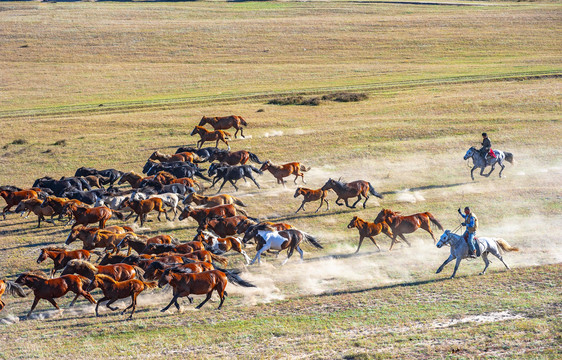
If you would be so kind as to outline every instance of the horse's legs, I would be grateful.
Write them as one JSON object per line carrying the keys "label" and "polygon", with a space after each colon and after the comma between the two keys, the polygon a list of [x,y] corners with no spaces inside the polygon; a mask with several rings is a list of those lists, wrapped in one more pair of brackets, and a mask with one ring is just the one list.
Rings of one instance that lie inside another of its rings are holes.
{"label": "horse's legs", "polygon": [[485,252],[480,255],[485,263],[485,267],[484,268],[480,274],[480,275],[484,275],[490,263],[490,262],[487,256],[488,254],[489,253]]}
{"label": "horse's legs", "polygon": [[[161,312],[163,312],[167,311],[172,304],[177,303],[177,298],[179,297],[176,293],[176,296],[175,294],[170,302],[165,308],[161,309]],[[178,306],[180,305],[175,305]],[[178,308],[179,310],[179,307]]]}
{"label": "horse's legs", "polygon": [[411,246],[411,245],[403,235],[404,234],[398,234],[398,237],[399,235],[401,239],[407,243],[410,248]]}
{"label": "horse's legs", "polygon": [[[391,244],[389,250],[390,251],[391,251],[394,245],[394,244],[398,242],[396,238],[397,238],[397,234],[396,234],[392,237],[390,238],[392,239]],[[388,234],[387,235],[388,237]]]}
{"label": "horse's legs", "polygon": [[212,295],[212,291],[210,291],[207,295],[205,299],[197,306],[196,305],[196,309],[200,309],[211,297]]}
{"label": "horse's legs", "polygon": [[242,137],[245,138],[245,136],[243,134],[243,127],[240,127],[240,132]]}
{"label": "horse's legs", "polygon": [[489,177],[491,174],[495,169],[495,164],[496,163],[492,164],[491,169],[487,175],[484,176]]}
{"label": "horse's legs", "polygon": [[[362,199],[361,195],[359,193],[358,198],[353,204],[351,207],[351,208],[355,208],[357,203]],[[347,204],[347,201],[346,202]]]}
{"label": "horse's legs", "polygon": [[358,253],[362,244],[364,238],[361,234],[360,237],[360,238],[357,250],[356,249],[355,253]]}
{"label": "horse's legs", "polygon": [[53,298],[47,298],[46,300],[50,302],[56,309],[60,311],[61,309],[58,305]]}
{"label": "horse's legs", "polygon": [[337,202],[340,200],[342,200],[342,198],[340,198],[339,195],[335,202],[338,206],[340,206],[344,205],[344,204]]}
{"label": "horse's legs", "polygon": [[298,246],[297,244],[296,249],[299,252],[300,256],[300,261],[303,262],[304,258],[304,253],[302,249],[301,249],[299,245]]}
{"label": "horse's legs", "polygon": [[509,266],[504,262],[503,257],[499,252],[499,251],[495,250],[497,251],[491,253],[498,258],[504,265],[508,270],[511,270]]}
{"label": "horse's legs", "polygon": [[433,232],[429,224],[429,219],[426,224],[426,222],[422,222],[420,228],[421,228],[429,233],[432,237],[434,241],[434,245],[437,242]]}
{"label": "horse's legs", "polygon": [[106,303],[106,307],[113,311],[119,310],[118,309],[117,307],[113,308],[110,305],[117,301],[119,299],[112,299]]}
{"label": "horse's legs", "polygon": [[499,177],[501,178],[502,177],[502,173],[505,167],[505,165],[504,165],[500,162],[497,163],[501,166],[501,169],[499,173]]}
{"label": "horse's legs", "polygon": [[255,183],[258,188],[261,189],[260,185],[259,185],[253,176],[250,174],[250,176],[249,176],[251,180]]}
{"label": "horse's legs", "polygon": [[109,298],[104,296],[102,299],[98,300],[97,305],[96,303],[95,312],[97,318],[99,315],[98,311],[100,304],[104,301],[109,300]]}
{"label": "horse's legs", "polygon": [[227,180],[225,177],[223,180],[223,182],[217,192],[217,194],[220,193],[220,192],[225,184]]}
{"label": "horse's legs", "polygon": [[441,266],[437,269],[436,274],[440,273],[447,264],[452,261],[455,257],[451,254],[448,259],[445,260]]}
{"label": "horse's legs", "polygon": [[251,260],[250,258],[244,250],[242,250],[239,252],[243,255],[247,265],[249,265]]}
{"label": "horse's legs", "polygon": [[28,318],[29,318],[32,312],[35,308],[37,306],[38,302],[41,299],[37,297],[35,297],[31,308],[30,310],[26,316]]}
{"label": "horse's legs", "polygon": [[70,304],[69,307],[72,307],[77,300],[80,294],[77,291],[76,294],[74,298]]}
{"label": "horse's legs", "polygon": [[286,260],[283,261],[282,265],[285,265],[288,261],[289,259],[292,255],[296,246],[298,246],[298,244],[294,245],[290,245],[289,249],[287,253],[287,257]]}
{"label": "horse's legs", "polygon": [[371,236],[369,236],[369,237],[374,244],[377,248],[379,251],[380,252],[381,250],[379,246],[376,242],[374,238]]}
{"label": "horse's legs", "polygon": [[456,262],[453,273],[450,278],[453,279],[457,271],[459,266],[462,259],[462,257],[458,257],[456,260]]}
{"label": "horse's legs", "polygon": [[369,196],[366,196],[365,200],[363,204],[363,208],[365,209],[366,207],[366,203],[369,198]]}
{"label": "horse's legs", "polygon": [[229,180],[231,184],[232,184],[235,189],[235,191],[237,191],[240,189],[236,186],[236,182],[235,181],[231,179],[232,180]]}
{"label": "horse's legs", "polygon": [[[295,213],[297,213],[302,209],[304,212],[305,210],[304,205],[306,201],[304,199],[300,206]],[[318,212],[318,209],[321,207],[322,203],[321,203],[319,208],[315,211]]]}
{"label": "horse's legs", "polygon": [[473,180],[474,182],[474,176],[473,174],[474,170],[478,167],[474,166],[472,167],[474,168],[472,168],[470,173],[472,181]]}
{"label": "horse's legs", "polygon": [[349,206],[348,202],[348,198],[345,198],[344,200],[345,204],[348,208],[352,208],[353,207]]}
{"label": "horse's legs", "polygon": [[236,139],[237,137],[238,131],[240,130],[238,127],[234,135],[235,137]]}

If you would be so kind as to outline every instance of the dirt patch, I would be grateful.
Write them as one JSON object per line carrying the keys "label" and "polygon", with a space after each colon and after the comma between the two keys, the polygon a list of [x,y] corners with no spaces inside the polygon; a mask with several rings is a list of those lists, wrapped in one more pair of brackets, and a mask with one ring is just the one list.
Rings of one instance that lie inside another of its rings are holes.
{"label": "dirt patch", "polygon": [[458,324],[469,323],[484,323],[504,321],[524,318],[526,317],[520,314],[515,314],[508,311],[504,311],[500,312],[496,312],[485,314],[469,316],[459,319],[452,319],[448,321],[442,322],[433,322],[433,328],[444,328],[454,326]]}

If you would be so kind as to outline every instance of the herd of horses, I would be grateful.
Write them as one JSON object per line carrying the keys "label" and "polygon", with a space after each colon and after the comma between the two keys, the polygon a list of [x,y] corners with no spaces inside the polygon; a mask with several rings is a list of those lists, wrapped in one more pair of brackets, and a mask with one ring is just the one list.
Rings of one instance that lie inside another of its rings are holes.
{"label": "herd of horses", "polygon": [[[281,251],[287,250],[286,264],[296,250],[302,262],[304,255],[301,245],[306,242],[318,250],[324,248],[315,237],[286,223],[273,223],[250,216],[243,201],[232,195],[220,193],[227,182],[237,191],[237,180],[250,180],[261,189],[254,175],[269,171],[281,186],[286,187],[285,178],[293,176],[295,185],[299,177],[304,184],[304,173],[311,169],[296,161],[276,166],[269,160],[261,161],[257,155],[245,150],[231,152],[228,140],[232,138],[225,130],[233,127],[244,138],[243,128],[249,124],[241,117],[233,115],[221,118],[203,117],[191,134],[201,136],[196,147],[179,147],[174,155],[155,151],[149,156],[141,172],[125,172],[114,169],[98,170],[86,167],[78,168],[73,177],[63,177],[58,180],[48,177],[37,179],[30,188],[23,189],[10,185],[0,186],[0,195],[7,201],[2,213],[4,220],[9,212],[35,214],[38,219],[37,227],[41,227],[41,221],[71,226],[63,246],[41,247],[37,265],[51,259],[54,266],[48,275],[38,269],[23,272],[15,281],[0,280],[0,310],[4,307],[1,297],[6,290],[15,296],[25,296],[24,285],[33,290],[34,300],[27,317],[31,315],[40,299],[44,299],[60,310],[55,300],[70,292],[75,294],[71,307],[80,296],[96,306],[95,311],[97,317],[99,304],[107,300],[106,307],[115,310],[111,305],[117,300],[131,297],[131,303],[123,312],[131,309],[130,319],[135,312],[138,294],[146,290],[169,285],[173,289],[171,301],[162,311],[173,305],[179,310],[178,298],[186,296],[191,304],[193,295],[207,295],[199,308],[209,300],[214,291],[220,298],[219,310],[227,297],[226,287],[229,282],[246,287],[256,286],[242,278],[240,269],[227,269],[230,260],[223,255],[231,250],[241,255],[246,265],[252,265],[268,252],[278,256]],[[371,223],[355,215],[347,227],[357,229],[359,236],[358,253],[365,238],[369,238],[380,251],[374,237],[382,233],[391,239],[390,251],[400,240],[411,245],[404,235],[423,228],[437,242],[430,223],[443,230],[439,221],[429,212],[406,215],[384,208]],[[337,196],[335,204],[355,208],[362,199],[364,209],[370,196],[383,198],[368,181],[360,180],[349,182],[329,178],[318,190],[298,186],[293,197],[303,196],[303,200],[296,212],[305,211],[305,203],[319,201],[318,212],[323,205],[329,210],[328,195],[331,189]],[[160,222],[162,212],[167,220],[192,218],[198,225],[193,240],[182,243],[171,235],[163,234],[150,237],[136,232],[130,225],[106,225],[111,218],[125,221],[135,215],[134,223],[138,221],[142,227],[152,211]],[[498,256],[497,247],[514,250],[503,240],[489,246],[491,253]],[[252,260],[244,248],[255,242],[255,255]],[[90,292],[98,287],[104,296],[96,301]],[[215,196],[203,194],[222,181]],[[82,248],[73,250],[66,247],[76,241],[82,241]],[[201,147],[207,141],[215,141],[215,147]],[[218,141],[223,141],[229,149],[218,149]],[[205,124],[211,125],[213,130],[204,129]],[[259,169],[247,163],[260,164]],[[462,258],[462,254],[456,254],[453,258]],[[208,169],[200,167],[209,162]],[[351,206],[348,201],[356,198]],[[59,270],[62,275],[54,277]]]}

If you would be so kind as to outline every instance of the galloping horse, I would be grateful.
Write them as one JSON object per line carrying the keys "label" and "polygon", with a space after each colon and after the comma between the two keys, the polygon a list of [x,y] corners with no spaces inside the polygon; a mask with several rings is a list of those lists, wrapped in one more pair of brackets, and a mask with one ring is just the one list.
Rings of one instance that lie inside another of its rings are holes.
{"label": "galloping horse", "polygon": [[[225,237],[235,235],[237,234],[237,226],[243,221],[249,219],[245,216],[241,215],[226,217],[221,217],[209,219],[205,219],[202,225],[199,226],[198,230],[211,230],[216,234],[221,237]],[[195,236],[194,240],[196,240],[199,235]]]}
{"label": "galloping horse", "polygon": [[295,192],[294,197],[296,199],[299,195],[303,195],[303,200],[300,206],[295,213],[301,210],[305,211],[304,205],[305,203],[320,200],[320,204],[315,213],[319,211],[325,201],[327,207],[326,210],[327,212],[329,209],[329,204],[327,199],[326,199],[328,192],[327,190],[317,189],[317,190],[306,188],[298,187]]}
{"label": "galloping horse", "polygon": [[74,199],[62,198],[53,196],[49,196],[41,203],[41,207],[51,207],[56,215],[59,215],[59,219],[60,221],[65,214],[64,208],[67,203],[72,203],[78,206],[83,206],[87,207],[85,204],[78,200]]}
{"label": "galloping horse", "polygon": [[440,230],[444,230],[442,226],[436,218],[429,212],[413,214],[414,215],[404,216],[400,215],[400,212],[395,212],[389,209],[382,209],[377,216],[374,223],[384,222],[389,225],[392,230],[393,238],[389,251],[391,250],[393,246],[397,241],[397,235],[409,245],[410,247],[411,245],[402,234],[412,233],[420,228],[428,232],[432,236],[435,245],[437,241],[430,226],[430,222],[434,223]]}
{"label": "galloping horse", "polygon": [[[83,225],[72,228],[65,242],[65,245],[69,245],[76,240],[79,239],[85,244],[94,242],[97,231],[101,229],[98,227],[87,227]],[[127,226],[123,227],[113,225],[105,228],[102,230],[113,232],[118,234],[122,234],[128,232],[133,232],[133,229]]]}
{"label": "galloping horse", "polygon": [[245,182],[247,182],[246,178],[250,178],[255,184],[259,189],[260,186],[255,179],[252,174],[253,171],[259,174],[263,172],[250,165],[229,166],[227,165],[212,163],[208,170],[208,174],[211,176],[216,175],[213,179],[211,187],[213,187],[221,178],[223,181],[217,193],[221,191],[226,182],[229,181],[238,192],[238,188],[235,183],[240,179],[244,179]]}
{"label": "galloping horse", "polygon": [[206,160],[210,162],[215,161],[215,160],[221,163],[226,163],[230,165],[244,165],[250,160],[255,163],[264,164],[259,159],[256,154],[250,152],[245,150],[235,151],[237,152],[231,152],[224,150],[219,150],[210,155],[211,156]]}
{"label": "galloping horse", "polygon": [[192,241],[181,244],[148,244],[142,253],[145,254],[156,254],[154,255],[170,252],[170,253],[185,254],[191,253],[197,251],[206,250],[204,244],[200,241]]}
{"label": "galloping horse", "polygon": [[287,258],[283,261],[282,266],[286,263],[292,255],[295,249],[299,252],[302,262],[303,260],[303,252],[299,245],[304,240],[308,241],[313,246],[320,249],[324,247],[317,242],[315,238],[308,234],[299,230],[293,229],[279,231],[279,232],[269,225],[265,224],[259,224],[246,232],[242,242],[246,243],[251,239],[256,237],[257,243],[256,248],[258,253],[250,263],[250,265],[254,264],[256,260],[261,264],[261,254],[265,251],[272,249],[273,250],[283,250],[288,249]]}
{"label": "galloping horse", "polygon": [[170,221],[166,209],[163,208],[163,203],[162,199],[158,198],[151,198],[144,200],[126,200],[122,202],[121,207],[130,207],[137,215],[134,221],[135,222],[140,218],[140,223],[142,227],[145,221],[146,221],[147,215],[150,211],[155,210],[159,213],[157,217],[158,221],[161,221],[160,216],[163,211],[167,220]]}
{"label": "galloping horse", "polygon": [[128,265],[123,263],[107,265],[95,265],[85,260],[70,260],[65,267],[61,275],[73,274],[75,273],[93,281],[94,275],[102,274],[110,276],[118,281],[122,281],[134,278],[138,278],[142,280],[143,278],[144,271],[137,266]]}
{"label": "galloping horse", "polygon": [[201,160],[198,155],[194,154],[190,152],[183,152],[170,155],[162,153],[157,150],[153,152],[149,158],[149,160],[157,160],[161,162],[170,162],[179,161],[192,162]]}
{"label": "galloping horse", "polygon": [[[28,216],[31,211],[38,216],[38,223],[37,228],[40,228],[41,220],[50,221],[55,226],[53,218],[55,214],[55,212],[53,208],[49,206],[43,207],[41,206],[44,201],[39,199],[32,198],[30,199],[22,200],[15,209],[15,213],[28,211]],[[46,220],[44,216],[50,216],[51,218],[50,220]]]}
{"label": "galloping horse", "polygon": [[120,185],[124,183],[124,182],[128,182],[132,188],[139,188],[142,181],[145,180],[149,179],[149,180],[154,178],[154,176],[152,176],[144,177],[140,175],[133,171],[125,173],[119,178],[118,185]]}
{"label": "galloping horse", "polygon": [[369,237],[380,252],[381,250],[373,237],[381,233],[381,232],[393,239],[392,229],[384,222],[378,223],[370,223],[362,219],[355,215],[350,222],[347,227],[348,229],[355,228],[359,229],[360,238],[357,250],[354,253],[358,253],[365,237]]}
{"label": "galloping horse", "polygon": [[[327,190],[332,189],[336,193],[338,197],[335,202],[339,206],[344,205],[338,202],[338,201],[342,199],[344,200],[346,206],[350,208],[355,208],[357,203],[361,200],[361,195],[365,196],[365,200],[363,204],[363,208],[366,208],[366,203],[369,198],[369,193],[377,197],[382,199],[384,196],[376,192],[372,185],[368,181],[359,180],[347,183],[342,183],[344,182],[334,180],[330,178],[320,190]],[[350,207],[348,203],[348,199],[356,196],[358,197],[357,201]]]}
{"label": "galloping horse", "polygon": [[247,218],[240,221],[236,226],[236,233],[239,234],[245,233],[253,229],[253,227],[261,224],[265,224],[273,227],[276,231],[287,230],[293,228],[291,224],[285,223],[276,223],[264,221],[262,222],[255,221],[249,218]]}
{"label": "galloping horse", "polygon": [[7,206],[4,208],[2,214],[5,221],[6,217],[6,213],[12,208],[10,207],[16,206],[23,200],[35,198],[39,198],[37,192],[33,190],[28,190],[14,191],[4,190],[0,192],[0,196],[2,196],[6,202]]}
{"label": "galloping horse", "polygon": [[197,273],[205,271],[216,270],[212,263],[204,262],[192,262],[181,264],[170,264],[159,261],[153,261],[147,268],[145,274],[145,278],[152,280],[159,279],[165,270],[169,268],[177,268],[190,270],[193,273]]}
{"label": "galloping horse", "polygon": [[[500,165],[501,169],[499,173],[499,177],[502,178],[502,173],[505,167],[503,163],[504,160],[509,162],[513,165],[513,154],[508,152],[504,152],[500,150],[492,150],[497,157],[489,159],[490,163],[480,153],[475,147],[471,147],[466,153],[464,157],[464,161],[472,157],[473,165],[471,172],[471,177],[473,181],[474,179],[473,173],[476,168],[481,168],[480,175],[482,176],[489,177],[492,172],[494,171],[496,163]],[[491,164],[491,171],[487,174],[483,174],[485,168]]]}
{"label": "galloping horse", "polygon": [[[450,278],[454,278],[459,266],[461,260],[468,257],[468,245],[464,239],[464,235],[458,235],[453,233],[449,230],[446,230],[440,239],[436,246],[440,249],[443,245],[450,244],[451,248],[449,258],[439,267],[436,273],[440,273],[447,264],[456,258],[456,263],[453,273]],[[519,251],[519,249],[515,247],[511,247],[506,241],[500,238],[492,238],[480,237],[475,239],[480,249],[481,256],[486,266],[480,274],[481,275],[485,274],[490,262],[487,257],[489,253],[490,253],[499,259],[509,271],[509,267],[504,261],[499,249],[508,252],[515,251]]]}
{"label": "galloping horse", "polygon": [[233,250],[239,253],[243,256],[246,261],[246,265],[250,263],[250,259],[246,252],[243,249],[241,240],[235,237],[231,236],[223,238],[220,238],[207,231],[202,231],[201,234],[203,239],[203,243],[206,244],[207,249],[212,252],[216,254],[221,254]]}
{"label": "galloping horse", "polygon": [[78,259],[81,260],[90,260],[90,252],[87,250],[80,250],[68,251],[67,249],[55,247],[45,247],[47,248],[42,248],[39,256],[37,260],[37,264],[39,264],[46,260],[47,258],[51,258],[53,260],[54,266],[50,273],[50,278],[52,278],[56,271],[64,268],[70,260]]}
{"label": "galloping horse", "polygon": [[87,299],[90,303],[95,304],[96,302],[90,294],[83,287],[90,285],[90,280],[78,275],[65,275],[58,278],[50,279],[42,272],[37,270],[27,272],[20,275],[15,282],[18,284],[27,286],[33,290],[35,297],[31,308],[27,316],[28,318],[37,305],[40,299],[44,299],[50,302],[57,310],[61,310],[54,299],[64,296],[69,291],[75,292],[76,296],[70,307],[78,297],[80,295]]}
{"label": "galloping horse", "polygon": [[303,183],[306,183],[303,172],[309,171],[310,167],[306,167],[297,162],[293,162],[281,165],[274,165],[268,160],[261,165],[260,171],[270,170],[269,171],[276,179],[278,184],[283,184],[285,187],[285,182],[282,178],[295,174],[294,184],[300,175],[302,179]]}
{"label": "galloping horse", "polygon": [[193,202],[197,205],[202,205],[206,207],[213,207],[221,205],[233,204],[245,207],[247,206],[239,199],[233,196],[227,194],[223,194],[212,196],[205,196],[199,195],[195,193],[189,193],[183,201],[183,204],[187,205]]}
{"label": "galloping horse", "polygon": [[75,222],[72,227],[73,228],[79,225],[86,225],[98,222],[100,228],[104,228],[106,223],[112,216],[114,214],[121,220],[123,220],[123,216],[121,212],[114,210],[112,210],[104,206],[89,208],[78,206],[72,203],[67,203],[62,210],[68,214],[72,214],[75,220]]}
{"label": "galloping horse", "polygon": [[199,209],[195,209],[189,205],[187,205],[178,218],[180,221],[187,218],[187,217],[191,217],[197,221],[201,227],[207,219],[213,217],[220,217],[218,216],[227,217],[235,216],[239,213],[247,217],[247,213],[243,210],[236,208],[236,206],[232,204],[228,204],[226,205],[220,205],[215,207]]}
{"label": "galloping horse", "polygon": [[197,143],[198,148],[201,148],[203,144],[207,141],[216,141],[215,147],[218,148],[218,144],[219,140],[223,142],[228,146],[228,150],[230,150],[230,147],[228,143],[227,139],[230,139],[230,134],[224,131],[220,130],[210,131],[200,126],[196,126],[193,130],[190,135],[192,136],[196,134],[199,134],[201,138]]}
{"label": "galloping horse", "polygon": [[243,130],[242,126],[247,126],[247,122],[240,116],[233,115],[225,117],[209,117],[203,116],[198,126],[203,126],[207,123],[211,125],[215,130],[224,130],[233,127],[237,130],[234,135],[236,139],[236,136],[239,130],[243,138],[246,138],[243,134]]}
{"label": "galloping horse", "polygon": [[26,295],[23,288],[18,284],[11,281],[0,280],[0,312],[5,307],[5,303],[1,300],[2,296],[6,291],[13,296],[25,297]]}
{"label": "galloping horse", "polygon": [[155,288],[158,284],[155,282],[144,282],[137,279],[133,279],[122,281],[117,281],[111,277],[101,274],[96,275],[89,287],[90,291],[98,287],[101,288],[104,295],[97,303],[95,310],[96,316],[99,316],[98,309],[101,302],[109,300],[106,304],[106,307],[113,311],[118,310],[117,308],[112,308],[110,305],[116,301],[130,296],[132,301],[130,305],[123,310],[121,314],[123,315],[128,309],[132,307],[132,311],[129,317],[131,320],[135,311],[137,303],[137,297],[143,290]]}

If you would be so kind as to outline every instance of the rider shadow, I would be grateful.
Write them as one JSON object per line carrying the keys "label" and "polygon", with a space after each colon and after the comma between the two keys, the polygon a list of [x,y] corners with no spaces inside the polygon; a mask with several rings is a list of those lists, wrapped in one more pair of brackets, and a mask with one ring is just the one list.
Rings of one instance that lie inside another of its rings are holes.
{"label": "rider shadow", "polygon": [[345,259],[359,257],[364,257],[372,255],[377,254],[380,252],[378,251],[373,251],[369,252],[355,253],[343,254],[335,254],[305,259],[304,262],[313,262],[330,260],[335,259]]}
{"label": "rider shadow", "polygon": [[404,287],[411,287],[416,286],[436,283],[446,281],[450,279],[447,277],[443,277],[443,278],[423,280],[411,282],[394,284],[381,286],[376,286],[368,288],[355,290],[343,291],[338,291],[326,292],[315,296],[329,296],[349,294],[355,294],[367,292],[377,290],[383,290]]}
{"label": "rider shadow", "polygon": [[[467,182],[463,182],[461,183],[446,184],[438,185],[429,185],[416,187],[407,189],[407,190],[412,191],[418,191],[436,189],[448,188],[466,185],[467,185],[472,183]],[[380,192],[384,195],[396,194],[398,192],[396,191],[388,191],[384,192]]]}

